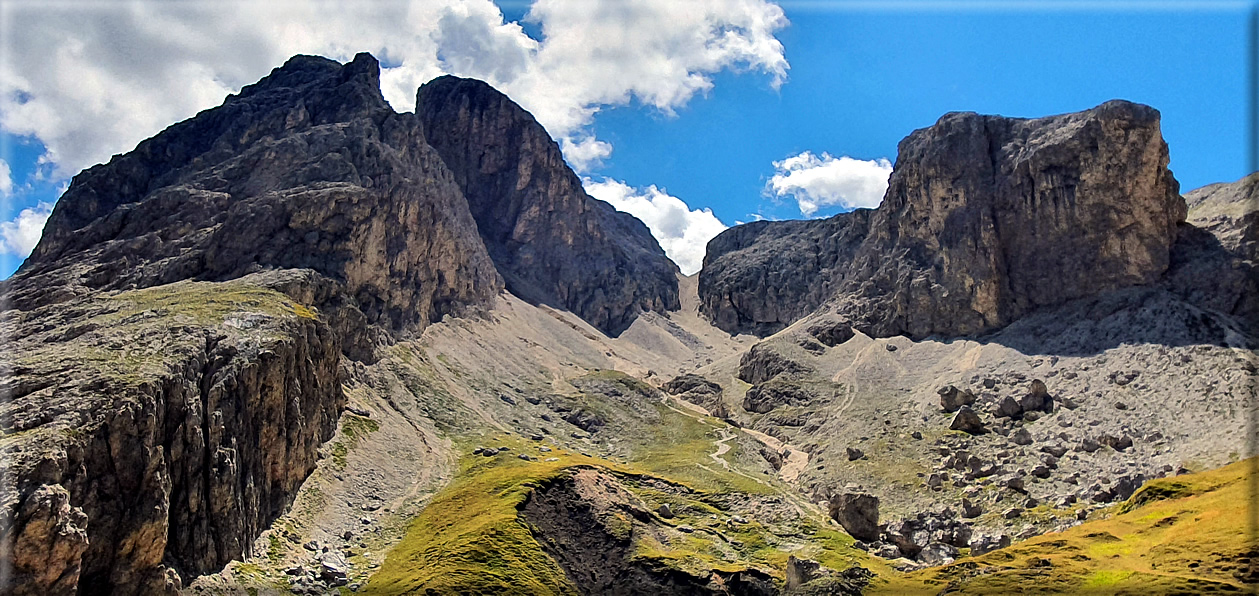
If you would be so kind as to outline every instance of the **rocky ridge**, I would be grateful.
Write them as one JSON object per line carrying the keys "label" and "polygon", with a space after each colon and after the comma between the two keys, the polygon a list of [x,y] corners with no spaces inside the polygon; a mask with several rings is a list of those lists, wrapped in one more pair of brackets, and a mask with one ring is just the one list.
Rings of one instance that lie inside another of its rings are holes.
{"label": "rocky ridge", "polygon": [[215,108],[173,126],[124,155],[77,175],[50,217],[37,249],[4,289],[12,308],[27,309],[95,291],[150,287],[187,279],[222,282],[265,269],[311,269],[336,282],[336,291],[322,299],[346,304],[345,318],[390,329],[420,329],[443,316],[485,305],[503,285],[476,233],[476,225],[448,169],[427,143],[415,118],[393,113],[379,93],[379,64],[370,55],[362,54],[344,66],[325,58],[298,56]]}
{"label": "rocky ridge", "polygon": [[703,310],[718,326],[731,332],[773,332],[824,305],[875,337],[905,334],[911,337],[973,335],[993,331],[1034,310],[1117,288],[1154,282],[1169,268],[1171,247],[1187,211],[1168,167],[1168,152],[1160,134],[1157,110],[1119,100],[1077,113],[1029,120],[952,112],[934,125],[911,133],[898,146],[898,156],[883,203],[873,211],[859,210],[817,222],[765,222],[731,229],[711,241],[699,282]]}
{"label": "rocky ridge", "polygon": [[667,258],[642,221],[586,194],[577,176],[566,166],[558,145],[532,116],[497,90],[480,81],[444,75],[425,84],[418,90],[416,112],[435,148],[452,172],[467,199],[481,236],[510,290],[520,297],[571,311],[609,335],[620,335],[641,311],[678,311],[677,267]]}

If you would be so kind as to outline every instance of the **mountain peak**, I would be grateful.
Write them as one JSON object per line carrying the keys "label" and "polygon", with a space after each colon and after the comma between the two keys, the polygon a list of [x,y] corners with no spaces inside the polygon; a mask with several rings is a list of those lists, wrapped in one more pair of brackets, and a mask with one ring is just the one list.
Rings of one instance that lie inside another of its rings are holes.
{"label": "mountain peak", "polygon": [[577,175],[568,166],[557,144],[529,112],[483,81],[446,75],[428,82],[418,90],[415,113],[422,123],[427,142],[443,157],[467,199],[482,238],[511,292],[531,302],[548,304],[574,313],[606,333],[616,336],[628,327],[640,312],[678,309],[677,269],[641,221],[586,194]]}

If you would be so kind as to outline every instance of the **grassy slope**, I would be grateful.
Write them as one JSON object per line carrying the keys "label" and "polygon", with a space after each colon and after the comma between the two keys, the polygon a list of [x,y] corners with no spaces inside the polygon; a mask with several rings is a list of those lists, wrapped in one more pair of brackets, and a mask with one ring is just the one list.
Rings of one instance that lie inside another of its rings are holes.
{"label": "grassy slope", "polygon": [[[1248,481],[1258,460],[1252,459],[1209,472],[1154,481],[1113,511],[1112,517],[1089,522],[1065,532],[1045,535],[979,557],[963,559],[951,565],[907,574],[896,573],[881,562],[852,549],[850,537],[807,519],[799,529],[812,537],[791,552],[837,569],[860,563],[878,574],[866,593],[893,594],[955,592],[981,594],[1165,594],[1236,593],[1254,589],[1234,575],[1241,560],[1256,548],[1247,531],[1253,494]],[[553,462],[524,462],[514,454],[533,451],[536,444],[500,436],[492,444],[512,447],[510,453],[489,458],[470,456],[462,461],[460,479],[440,494],[415,521],[405,540],[393,550],[366,588],[366,594],[394,594],[433,589],[438,593],[495,594],[571,594],[575,592],[560,570],[535,541],[516,510],[532,488],[574,466],[599,466],[631,477],[645,471],[634,464],[624,466],[562,450],[546,454],[558,458]],[[766,529],[755,522],[727,533],[742,544],[737,562],[723,559],[701,531],[667,547],[650,541],[638,544],[638,556],[686,570],[733,569],[750,565],[768,569],[780,577],[788,552],[765,543]],[[675,501],[680,498],[635,486],[635,492],[649,502]],[[697,490],[690,504],[703,504],[706,492]],[[703,518],[671,520],[702,526]]]}
{"label": "grassy slope", "polygon": [[1081,594],[1188,594],[1256,592],[1256,584],[1243,584],[1234,572],[1255,562],[1257,546],[1250,520],[1257,500],[1252,482],[1259,459],[1253,458],[1212,471],[1152,481],[1104,519],[1089,522],[1060,533],[1047,534],[1006,548],[944,567],[920,571],[907,577],[921,584],[923,592],[937,593],[946,588],[967,594],[1052,593]]}
{"label": "grassy slope", "polygon": [[398,594],[429,590],[439,594],[576,594],[560,568],[543,551],[531,535],[528,526],[517,518],[517,507],[523,503],[530,490],[571,466],[597,463],[594,459],[564,451],[553,452],[554,462],[527,462],[516,458],[529,447],[520,440],[500,438],[489,445],[513,447],[510,452],[492,457],[468,456],[461,460],[459,478],[435,498],[414,521],[405,538],[388,555],[380,570],[373,575],[364,592],[374,594]]}
{"label": "grassy slope", "polygon": [[[781,541],[781,528],[768,528],[756,522],[731,528],[712,526],[740,546],[732,553],[728,543],[705,539],[709,532],[699,531],[665,545],[646,537],[636,543],[637,557],[690,572],[757,566],[781,578],[788,553],[816,560],[835,570],[859,563],[877,574],[866,593],[1100,593],[1206,593],[1246,588],[1234,574],[1238,560],[1255,545],[1246,541],[1251,490],[1247,480],[1251,460],[1210,472],[1152,482],[1108,516],[1061,533],[1045,535],[979,557],[963,559],[951,565],[907,574],[892,571],[887,562],[851,548],[851,538],[820,520],[806,519],[795,525],[793,538]],[[628,480],[627,487],[649,504],[673,502],[677,511],[712,508],[706,496],[732,492],[750,495],[782,494],[786,487],[726,470],[708,456],[726,424],[716,419],[682,414],[658,402],[652,404],[660,418],[635,414],[600,395],[571,395],[576,404],[596,411],[608,408],[639,422],[612,432],[630,453],[623,464],[558,448],[552,453],[538,453],[536,444],[508,434],[478,435],[461,431],[461,452],[468,453],[474,443],[512,447],[511,452],[493,457],[465,456],[455,482],[434,498],[362,592],[375,594],[418,593],[515,594],[572,594],[575,590],[516,513],[531,489],[575,466],[599,466],[624,476],[653,476],[689,487],[695,494],[679,497]],[[584,377],[635,389],[637,381],[613,371],[597,371]],[[671,520],[670,525],[687,524],[700,529],[712,525],[705,514]],[[525,462],[515,457],[521,451],[557,461]],[[733,464],[732,452],[723,458]]]}
{"label": "grassy slope", "polygon": [[[724,422],[686,415],[659,404],[660,421],[638,436],[622,438],[633,443],[628,465],[556,448],[551,452],[538,452],[538,443],[499,433],[461,440],[460,451],[467,454],[474,443],[492,447],[508,446],[511,451],[491,457],[468,455],[462,459],[456,481],[437,495],[415,520],[402,542],[389,552],[385,562],[361,592],[372,594],[431,593],[488,594],[573,594],[577,592],[531,534],[529,526],[516,514],[532,488],[577,466],[601,467],[621,476],[626,487],[651,506],[669,502],[679,511],[699,512],[663,522],[673,526],[688,524],[700,530],[666,546],[646,536],[636,544],[636,558],[702,575],[709,569],[735,570],[755,566],[781,577],[789,552],[775,546],[784,542],[757,521],[727,528],[704,513],[724,514],[711,496],[721,494],[774,495],[782,489],[723,469],[708,456]],[[794,526],[791,553],[818,560],[835,569],[859,564],[881,571],[888,569],[851,546],[852,538],[807,515]],[[685,495],[662,492],[634,479],[654,476],[688,489]],[[732,551],[727,542],[714,539],[708,528],[742,545]],[[516,457],[522,452],[540,457],[541,461],[527,462]]]}

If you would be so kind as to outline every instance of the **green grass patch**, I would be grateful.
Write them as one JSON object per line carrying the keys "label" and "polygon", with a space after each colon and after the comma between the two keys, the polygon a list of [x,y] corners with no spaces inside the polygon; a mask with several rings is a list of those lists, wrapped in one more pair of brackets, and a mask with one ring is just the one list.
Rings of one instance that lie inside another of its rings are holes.
{"label": "green grass patch", "polygon": [[318,318],[317,312],[304,305],[295,302],[280,292],[239,282],[202,282],[182,281],[175,283],[141,289],[121,292],[104,298],[115,303],[121,308],[106,317],[106,321],[124,321],[150,312],[153,316],[172,317],[181,315],[193,318],[197,323],[211,325],[221,324],[230,314],[255,312],[272,316],[294,316],[310,319]]}
{"label": "green grass patch", "polygon": [[576,465],[600,465],[598,460],[561,450],[546,454],[558,458],[555,462],[529,462],[518,459],[517,454],[534,447],[516,439],[499,438],[487,444],[512,446],[511,452],[489,457],[469,455],[460,460],[460,475],[453,484],[438,494],[412,523],[402,541],[389,552],[383,565],[371,578],[364,591],[373,594],[424,593],[428,590],[441,594],[577,594],[576,589],[569,583],[562,570],[542,549],[518,515],[518,509],[532,489]]}
{"label": "green grass patch", "polygon": [[[1244,589],[1228,565],[1220,563],[1243,558],[1254,545],[1247,533],[1252,498],[1248,484],[1254,460],[1246,460],[1212,471],[1151,481],[1108,517],[1090,521],[1062,532],[1047,534],[981,556],[908,575],[926,587],[946,584],[964,593],[986,594],[1027,593],[1027,586],[1034,586],[1033,593],[1153,594],[1235,592]],[[966,576],[967,565],[992,568],[988,574]]]}
{"label": "green grass patch", "polygon": [[1099,570],[1092,573],[1084,583],[1085,587],[1092,588],[1110,587],[1119,584],[1133,575],[1133,572],[1120,570]]}

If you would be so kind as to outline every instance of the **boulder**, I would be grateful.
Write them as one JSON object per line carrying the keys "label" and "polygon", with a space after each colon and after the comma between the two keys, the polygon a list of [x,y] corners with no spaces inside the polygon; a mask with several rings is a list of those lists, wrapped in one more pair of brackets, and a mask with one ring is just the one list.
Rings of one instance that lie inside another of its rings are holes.
{"label": "boulder", "polygon": [[1029,391],[1020,399],[1019,404],[1023,412],[1042,411],[1052,411],[1052,399],[1049,395],[1047,388],[1043,381],[1038,379],[1034,379],[1031,384]]}
{"label": "boulder", "polygon": [[870,552],[884,559],[895,559],[903,557],[903,554],[895,544],[881,544]]}
{"label": "boulder", "polygon": [[1032,444],[1033,440],[1029,431],[1025,428],[1019,428],[1009,436],[1009,440],[1016,445],[1024,446]]}
{"label": "boulder", "polygon": [[786,566],[785,573],[785,582],[784,589],[788,591],[793,590],[823,575],[824,571],[820,563],[816,561],[805,559],[799,559],[793,555],[789,555]]}
{"label": "boulder", "polygon": [[963,406],[969,406],[975,403],[976,397],[971,391],[958,388],[952,385],[946,385],[938,390],[938,394],[940,398],[940,404],[943,411],[951,413],[955,412]]}
{"label": "boulder", "polygon": [[1107,434],[1104,434],[1097,438],[1097,443],[1111,448],[1117,451],[1124,451],[1133,445],[1132,439],[1127,434],[1119,437]]}
{"label": "boulder", "polygon": [[1096,440],[1086,437],[1082,438],[1075,448],[1076,451],[1091,453],[1096,451],[1100,448],[1100,444]]}
{"label": "boulder", "polygon": [[845,493],[831,499],[829,506],[829,515],[836,521],[853,537],[860,540],[873,541],[879,539],[878,511],[879,499],[873,495],[861,493]]}
{"label": "boulder", "polygon": [[1021,416],[1023,411],[1019,403],[1010,396],[1004,396],[997,404],[993,410],[994,417],[1001,418],[1017,418]]}
{"label": "boulder", "polygon": [[980,434],[986,432],[986,430],[978,415],[968,406],[962,406],[954,416],[950,424],[950,430],[958,430],[973,434]]}
{"label": "boulder", "polygon": [[894,545],[899,553],[906,558],[913,559],[917,558],[922,549],[922,545],[916,542],[911,534],[907,534],[897,531],[888,531],[885,535],[885,539]]}
{"label": "boulder", "polygon": [[1067,448],[1059,443],[1041,446],[1040,451],[1058,458],[1060,458],[1064,456],[1068,450]]}
{"label": "boulder", "polygon": [[972,519],[980,516],[983,512],[982,506],[973,503],[967,498],[963,498],[962,503],[962,517],[968,519]]}
{"label": "boulder", "polygon": [[1011,537],[1006,533],[990,534],[977,534],[970,543],[970,552],[971,556],[978,556],[997,549],[1007,547],[1011,545],[1012,541]]}
{"label": "boulder", "polygon": [[917,560],[930,566],[944,565],[952,562],[958,557],[959,553],[957,548],[950,544],[940,543],[932,543],[924,547],[918,555]]}

